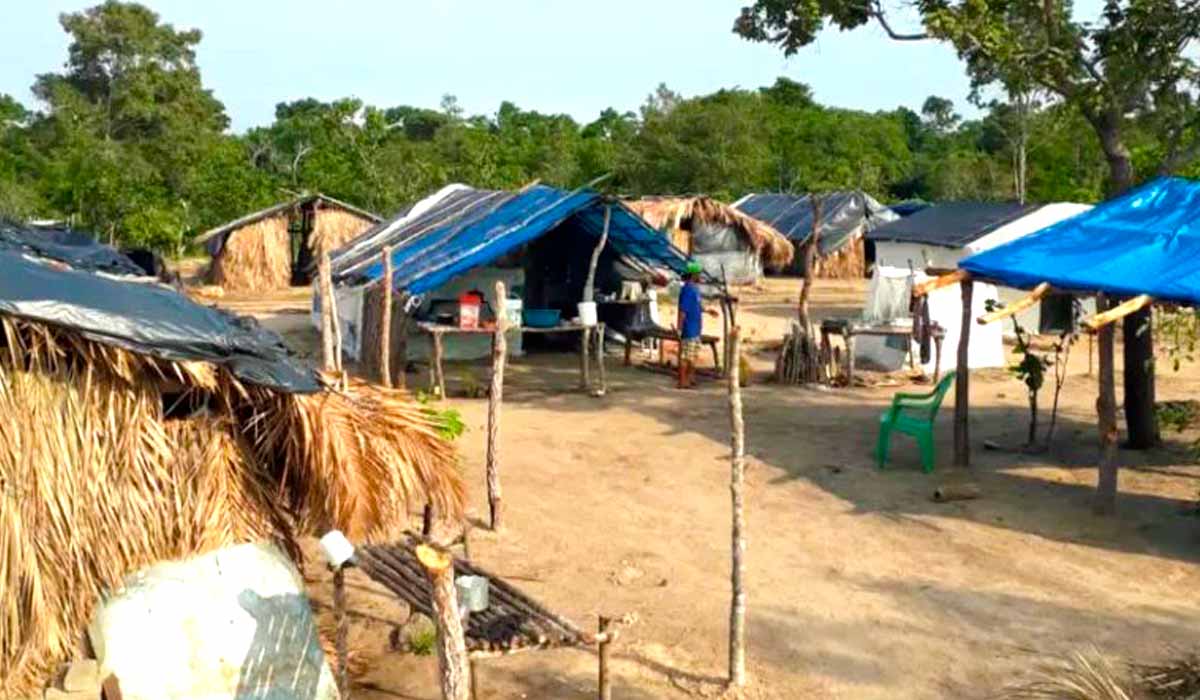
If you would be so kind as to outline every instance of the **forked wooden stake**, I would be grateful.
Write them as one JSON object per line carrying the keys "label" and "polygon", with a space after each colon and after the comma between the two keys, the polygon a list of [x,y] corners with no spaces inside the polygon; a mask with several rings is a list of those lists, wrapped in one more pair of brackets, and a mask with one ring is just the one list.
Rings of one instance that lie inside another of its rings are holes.
{"label": "forked wooden stake", "polygon": [[431,586],[431,596],[436,628],[441,689],[444,700],[470,700],[469,662],[462,619],[459,614],[454,578],[454,567],[450,555],[425,544],[416,546],[417,559],[424,567]]}
{"label": "forked wooden stake", "polygon": [[[744,484],[745,458],[743,409],[740,388],[740,362],[733,362],[727,372],[731,425],[731,503],[732,507],[731,550],[732,555],[731,578],[732,595],[731,600],[729,638],[729,682],[731,686],[740,687],[746,684],[745,637],[746,595],[743,578],[746,544],[744,532],[745,521],[743,488]],[[733,326],[730,336],[734,357],[740,357],[740,328]]]}
{"label": "forked wooden stake", "polygon": [[984,325],[1013,316],[1031,307],[1037,303],[1052,290],[1049,283],[1043,282],[1038,285],[1026,296],[1000,309],[985,314],[978,318],[978,323]]}

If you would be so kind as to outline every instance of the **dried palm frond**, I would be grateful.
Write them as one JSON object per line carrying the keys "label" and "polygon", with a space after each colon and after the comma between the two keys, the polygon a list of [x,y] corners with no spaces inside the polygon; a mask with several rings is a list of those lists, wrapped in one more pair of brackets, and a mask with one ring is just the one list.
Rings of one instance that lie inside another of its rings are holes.
{"label": "dried palm frond", "polygon": [[220,252],[212,261],[210,283],[232,292],[258,292],[289,288],[292,279],[291,246],[288,215],[284,214],[253,222],[228,234]]}
{"label": "dried palm frond", "polygon": [[1129,674],[1121,671],[1111,660],[1093,649],[1086,652],[1074,652],[1066,657],[1041,665],[1038,670],[1038,676],[1034,681],[1010,688],[1003,693],[1002,697],[1008,700],[1134,700],[1135,696],[1133,681]]}
{"label": "dried palm frond", "polygon": [[791,264],[795,253],[792,243],[772,226],[747,215],[722,202],[704,196],[647,198],[625,202],[626,206],[643,218],[651,227],[669,233],[685,228],[689,230],[699,223],[724,226],[735,230],[762,259],[768,267],[781,268]]}
{"label": "dried palm frond", "polygon": [[[360,539],[404,528],[408,522],[407,504],[430,501],[448,517],[461,515],[465,496],[452,447],[438,435],[432,417],[403,393],[352,382],[342,390],[294,396],[241,382],[221,366],[198,362],[172,362],[98,343],[71,331],[0,316],[4,347],[0,351],[0,442],[0,591],[0,697],[30,694],[73,652],[101,594],[117,589],[126,575],[159,561],[190,556],[235,543],[274,539],[293,553],[296,534],[320,534],[335,526]],[[168,419],[162,396],[181,392],[199,397],[206,410],[186,419]]]}
{"label": "dried palm frond", "polygon": [[1152,697],[1180,700],[1197,700],[1200,696],[1200,653],[1192,652],[1170,662],[1156,664],[1134,665],[1134,673],[1138,681],[1138,685]]}

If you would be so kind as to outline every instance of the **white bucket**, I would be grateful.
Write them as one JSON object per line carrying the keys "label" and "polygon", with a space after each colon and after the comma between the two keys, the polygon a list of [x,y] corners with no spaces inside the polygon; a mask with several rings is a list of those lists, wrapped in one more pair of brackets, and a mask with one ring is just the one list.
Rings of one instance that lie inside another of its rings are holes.
{"label": "white bucket", "polygon": [[505,300],[505,309],[510,327],[521,327],[523,320],[523,300],[518,298],[509,298]]}
{"label": "white bucket", "polygon": [[597,308],[595,302],[587,301],[589,302],[580,302],[577,306],[580,323],[586,327],[591,327],[596,326],[598,321],[597,316]]}

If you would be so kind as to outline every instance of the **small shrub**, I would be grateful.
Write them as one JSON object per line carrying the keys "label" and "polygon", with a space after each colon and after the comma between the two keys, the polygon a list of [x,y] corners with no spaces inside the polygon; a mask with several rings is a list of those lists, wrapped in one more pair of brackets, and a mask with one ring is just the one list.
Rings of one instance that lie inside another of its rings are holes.
{"label": "small shrub", "polygon": [[407,647],[409,652],[417,656],[430,656],[434,651],[436,640],[436,630],[428,626],[419,629],[410,631],[407,636]]}

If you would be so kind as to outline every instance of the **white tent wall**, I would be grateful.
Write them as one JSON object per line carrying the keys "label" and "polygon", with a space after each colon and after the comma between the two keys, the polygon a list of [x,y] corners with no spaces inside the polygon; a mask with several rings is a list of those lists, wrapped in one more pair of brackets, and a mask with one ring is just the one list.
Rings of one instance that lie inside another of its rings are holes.
{"label": "white tent wall", "polygon": [[754,284],[761,279],[763,271],[761,258],[744,238],[734,228],[713,224],[702,223],[694,226],[691,235],[691,257],[703,267],[705,271],[715,279],[720,280],[724,276],[730,284]]}

